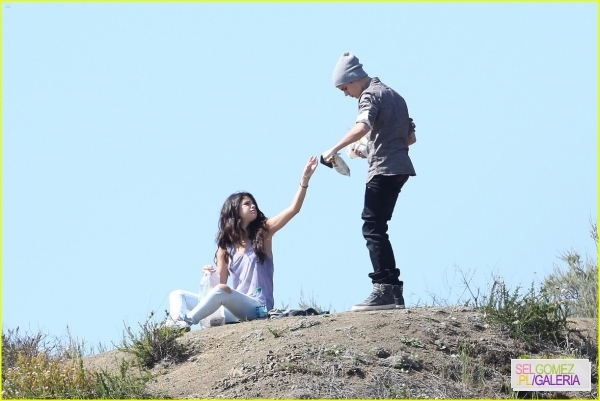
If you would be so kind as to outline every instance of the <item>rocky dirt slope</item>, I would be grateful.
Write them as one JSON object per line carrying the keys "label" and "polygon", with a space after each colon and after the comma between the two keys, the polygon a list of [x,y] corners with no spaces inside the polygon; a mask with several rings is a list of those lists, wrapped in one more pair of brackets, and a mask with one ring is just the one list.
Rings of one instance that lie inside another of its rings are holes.
{"label": "rocky dirt slope", "polygon": [[[549,344],[541,344],[535,349],[528,349],[487,324],[482,314],[474,308],[466,307],[436,308],[429,307],[371,312],[346,312],[327,315],[304,317],[297,316],[265,321],[254,321],[189,332],[180,340],[189,343],[193,349],[185,360],[175,363],[163,363],[153,368],[156,377],[147,388],[153,395],[174,398],[244,398],[297,399],[351,398],[356,399],[379,398],[513,398],[517,395],[510,390],[510,359],[526,355],[533,357],[557,357],[561,355],[597,360],[597,320],[579,318],[571,324],[578,330],[570,335],[569,350],[560,350]],[[537,398],[556,398],[597,399],[597,366],[592,365],[592,392],[537,393]],[[115,350],[85,359],[89,367],[114,369],[126,355]],[[529,394],[521,392],[518,398],[525,398]]]}

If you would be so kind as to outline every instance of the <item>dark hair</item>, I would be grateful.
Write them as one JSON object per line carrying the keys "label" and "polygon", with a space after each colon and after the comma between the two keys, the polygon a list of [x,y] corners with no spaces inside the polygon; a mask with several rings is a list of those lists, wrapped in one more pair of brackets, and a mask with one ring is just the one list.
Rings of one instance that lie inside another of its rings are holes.
{"label": "dark hair", "polygon": [[[253,249],[259,259],[260,263],[264,262],[266,256],[264,246],[264,240],[269,231],[266,225],[267,217],[261,212],[255,199],[249,192],[235,192],[227,198],[223,205],[218,224],[218,231],[216,237],[217,246],[225,251],[225,257],[228,262],[229,255],[228,250],[231,245],[240,244],[244,231],[241,226],[241,219],[239,215],[239,208],[243,198],[246,197],[250,198],[256,207],[257,215],[256,219],[249,224],[246,230],[249,238],[252,242]],[[216,253],[215,254],[215,264],[217,262]]]}

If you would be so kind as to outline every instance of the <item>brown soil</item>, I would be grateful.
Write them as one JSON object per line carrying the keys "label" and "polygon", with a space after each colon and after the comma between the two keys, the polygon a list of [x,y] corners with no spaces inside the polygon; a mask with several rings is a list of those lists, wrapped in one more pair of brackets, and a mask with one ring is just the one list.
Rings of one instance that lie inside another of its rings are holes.
{"label": "brown soil", "polygon": [[[378,398],[486,398],[515,398],[510,388],[510,360],[527,354],[532,358],[570,356],[597,361],[597,319],[573,319],[572,327],[578,329],[569,336],[569,352],[547,344],[541,344],[535,349],[528,349],[487,324],[481,312],[469,307],[455,307],[443,308],[427,307],[401,310],[366,312],[346,312],[327,315],[304,317],[297,316],[265,321],[253,321],[194,331],[185,334],[180,340],[190,344],[193,349],[184,361],[160,364],[151,371],[158,376],[147,385],[150,394],[175,398],[229,398],[310,399],[341,398],[363,399]],[[87,367],[107,369],[116,368],[126,355],[115,350],[86,358]],[[592,392],[536,393],[536,398],[557,398],[598,399],[596,363],[592,367]],[[520,392],[519,398],[531,397],[532,393]]]}

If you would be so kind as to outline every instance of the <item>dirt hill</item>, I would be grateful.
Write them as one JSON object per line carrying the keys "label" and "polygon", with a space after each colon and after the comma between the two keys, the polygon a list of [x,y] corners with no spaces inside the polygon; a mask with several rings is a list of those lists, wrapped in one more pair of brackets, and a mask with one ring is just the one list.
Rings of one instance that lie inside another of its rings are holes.
{"label": "dirt hill", "polygon": [[[597,319],[573,319],[572,327],[578,329],[569,336],[569,352],[544,343],[532,350],[509,338],[498,329],[487,324],[482,313],[471,307],[427,308],[366,312],[348,312],[306,317],[299,316],[234,324],[186,333],[180,340],[190,344],[193,350],[185,360],[175,363],[163,363],[153,368],[157,378],[150,382],[148,389],[152,394],[181,399],[190,398],[229,398],[309,399],[340,398],[366,399],[375,398],[466,398],[470,399],[515,398],[510,388],[510,359],[528,355],[532,358],[543,357],[573,356],[597,361]],[[126,355],[116,350],[86,358],[88,367],[115,369]],[[592,365],[592,392],[536,393],[537,398],[556,398],[597,399],[597,365]],[[525,398],[532,393],[521,392],[518,398]]]}

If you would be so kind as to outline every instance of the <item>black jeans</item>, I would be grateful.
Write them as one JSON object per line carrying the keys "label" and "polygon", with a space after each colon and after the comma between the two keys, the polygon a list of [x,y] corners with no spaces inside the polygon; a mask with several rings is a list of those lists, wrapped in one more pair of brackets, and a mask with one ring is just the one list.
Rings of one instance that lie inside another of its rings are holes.
{"label": "black jeans", "polygon": [[366,185],[364,204],[362,215],[364,222],[362,230],[370,256],[374,272],[368,274],[374,284],[378,283],[398,285],[400,272],[396,267],[393,250],[387,233],[388,227],[387,223],[391,220],[393,211],[399,194],[409,175],[394,175],[390,176],[376,175]]}

